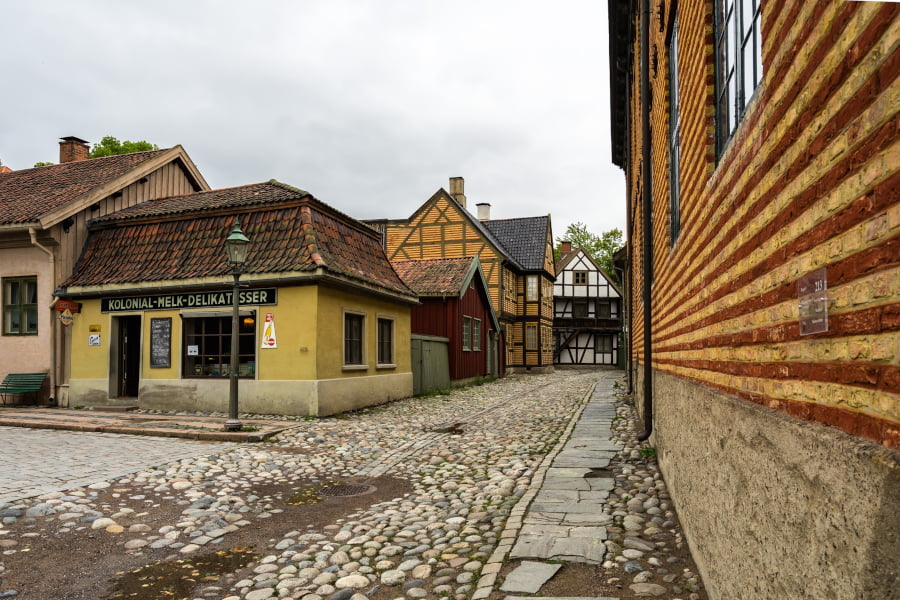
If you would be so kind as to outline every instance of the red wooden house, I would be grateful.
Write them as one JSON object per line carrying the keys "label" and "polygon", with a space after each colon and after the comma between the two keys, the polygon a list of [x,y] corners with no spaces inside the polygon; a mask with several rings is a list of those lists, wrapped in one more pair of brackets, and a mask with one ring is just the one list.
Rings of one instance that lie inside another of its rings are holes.
{"label": "red wooden house", "polygon": [[447,339],[449,378],[452,383],[462,383],[480,376],[497,376],[504,368],[498,321],[491,302],[486,280],[477,256],[470,257],[407,261],[392,261],[393,266],[405,284],[419,296],[421,304],[412,308],[411,329],[413,336],[428,336]]}

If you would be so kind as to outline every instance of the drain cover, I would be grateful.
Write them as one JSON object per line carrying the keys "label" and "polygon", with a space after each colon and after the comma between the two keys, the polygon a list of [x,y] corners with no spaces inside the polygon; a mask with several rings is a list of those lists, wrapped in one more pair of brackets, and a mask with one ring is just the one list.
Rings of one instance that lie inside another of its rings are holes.
{"label": "drain cover", "polygon": [[340,484],[333,486],[325,487],[318,491],[321,496],[342,497],[355,496],[367,494],[375,491],[377,489],[373,486],[365,485]]}

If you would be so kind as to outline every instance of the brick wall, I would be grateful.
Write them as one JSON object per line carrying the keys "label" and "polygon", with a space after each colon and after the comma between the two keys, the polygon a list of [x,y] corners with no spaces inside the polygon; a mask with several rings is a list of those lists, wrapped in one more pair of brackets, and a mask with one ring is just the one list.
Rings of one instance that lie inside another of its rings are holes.
{"label": "brick wall", "polygon": [[[668,87],[666,38],[672,1],[661,16],[654,10],[651,25],[653,186],[653,366],[655,370],[800,419],[829,425],[895,449],[900,446],[900,140],[897,135],[900,100],[900,4],[875,2],[763,2],[762,15],[764,77],[734,135],[717,160],[715,142],[712,2],[679,1],[682,232],[673,245],[669,227]],[[630,110],[630,210],[635,219],[633,275],[635,280],[633,354],[637,362],[643,356],[640,247],[640,135],[639,60],[634,58]],[[817,269],[825,269],[831,305],[827,332],[800,336],[798,280]],[[639,58],[638,35],[632,51]]]}

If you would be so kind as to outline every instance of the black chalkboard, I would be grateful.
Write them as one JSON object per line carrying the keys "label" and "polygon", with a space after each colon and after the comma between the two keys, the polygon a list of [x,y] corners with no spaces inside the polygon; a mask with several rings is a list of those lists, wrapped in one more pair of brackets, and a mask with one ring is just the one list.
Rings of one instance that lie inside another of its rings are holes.
{"label": "black chalkboard", "polygon": [[172,318],[151,318],[150,335],[151,335],[150,354],[151,352],[150,365],[151,368],[171,368],[171,336]]}

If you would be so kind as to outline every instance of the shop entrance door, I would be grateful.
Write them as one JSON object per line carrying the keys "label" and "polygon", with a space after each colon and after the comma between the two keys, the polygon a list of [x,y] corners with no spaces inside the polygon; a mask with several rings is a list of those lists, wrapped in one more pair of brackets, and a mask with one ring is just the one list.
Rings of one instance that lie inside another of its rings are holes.
{"label": "shop entrance door", "polygon": [[117,344],[118,351],[117,364],[117,397],[138,398],[141,355],[141,316],[124,316],[116,318],[118,327]]}

